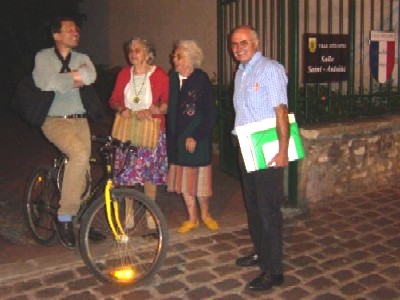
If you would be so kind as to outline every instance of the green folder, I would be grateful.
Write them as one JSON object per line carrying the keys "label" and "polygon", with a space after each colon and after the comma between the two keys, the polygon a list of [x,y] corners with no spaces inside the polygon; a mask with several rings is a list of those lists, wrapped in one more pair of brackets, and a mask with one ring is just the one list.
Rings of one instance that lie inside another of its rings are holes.
{"label": "green folder", "polygon": [[[278,143],[278,137],[276,127],[252,133],[250,137],[252,144],[252,153],[253,153],[257,169],[264,169],[268,168],[268,163],[273,156],[278,153],[277,149]],[[297,123],[293,122],[294,123],[290,123],[290,136],[288,153],[289,155],[289,161],[298,160],[304,158],[304,150],[300,134]]]}

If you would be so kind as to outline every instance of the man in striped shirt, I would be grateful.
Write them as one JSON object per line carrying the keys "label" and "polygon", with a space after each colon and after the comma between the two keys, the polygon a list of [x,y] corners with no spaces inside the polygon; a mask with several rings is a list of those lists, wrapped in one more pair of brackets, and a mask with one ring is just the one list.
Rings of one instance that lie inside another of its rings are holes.
{"label": "man in striped shirt", "polygon": [[259,266],[261,272],[256,278],[248,283],[247,288],[251,290],[268,290],[275,286],[281,285],[284,281],[282,261],[283,251],[283,219],[281,211],[281,205],[283,198],[283,167],[288,166],[288,151],[289,129],[287,102],[287,78],[284,67],[276,61],[264,57],[258,49],[259,43],[258,33],[251,26],[242,25],[234,29],[230,36],[231,48],[234,58],[240,63],[235,76],[235,87],[233,101],[236,114],[235,127],[262,120],[266,118],[276,118],[276,125],[279,142],[279,151],[268,164],[269,168],[247,173],[241,156],[240,163],[242,182],[247,213],[249,230],[254,247],[254,252],[249,255],[237,259],[235,264],[242,267]]}

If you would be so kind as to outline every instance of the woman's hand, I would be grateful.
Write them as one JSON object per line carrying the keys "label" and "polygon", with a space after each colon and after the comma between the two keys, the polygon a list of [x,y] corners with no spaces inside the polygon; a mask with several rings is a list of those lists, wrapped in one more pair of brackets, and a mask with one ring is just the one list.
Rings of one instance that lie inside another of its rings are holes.
{"label": "woman's hand", "polygon": [[148,118],[150,118],[152,114],[151,113],[149,109],[145,109],[145,110],[136,111],[135,114],[137,119],[142,120]]}
{"label": "woman's hand", "polygon": [[127,108],[124,108],[124,109],[120,111],[121,116],[125,118],[129,117],[131,114],[131,110]]}
{"label": "woman's hand", "polygon": [[131,110],[121,105],[117,104],[116,104],[111,108],[117,111],[117,113],[119,113],[122,117],[126,118],[130,116],[131,114]]}
{"label": "woman's hand", "polygon": [[157,114],[161,113],[159,111],[159,107],[153,104],[152,104],[149,109],[149,112],[152,114]]}
{"label": "woman's hand", "polygon": [[195,150],[197,144],[196,140],[191,137],[188,137],[186,140],[186,142],[185,147],[188,152],[193,153]]}
{"label": "woman's hand", "polygon": [[166,103],[162,103],[158,105],[156,105],[152,104],[149,109],[150,113],[153,114],[165,114],[167,113],[168,105]]}

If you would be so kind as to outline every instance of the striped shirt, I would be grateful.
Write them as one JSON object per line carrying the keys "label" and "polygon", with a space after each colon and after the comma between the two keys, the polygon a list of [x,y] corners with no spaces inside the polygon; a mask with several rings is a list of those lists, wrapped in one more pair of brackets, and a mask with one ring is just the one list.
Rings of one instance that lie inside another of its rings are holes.
{"label": "striped shirt", "polygon": [[235,87],[233,99],[234,107],[236,113],[235,122],[235,127],[262,120],[266,118],[270,118],[275,117],[275,112],[274,108],[282,104],[287,105],[287,84],[288,80],[283,66],[276,61],[267,58],[262,56],[261,52],[256,52],[251,59],[246,65],[240,64],[235,76]]}

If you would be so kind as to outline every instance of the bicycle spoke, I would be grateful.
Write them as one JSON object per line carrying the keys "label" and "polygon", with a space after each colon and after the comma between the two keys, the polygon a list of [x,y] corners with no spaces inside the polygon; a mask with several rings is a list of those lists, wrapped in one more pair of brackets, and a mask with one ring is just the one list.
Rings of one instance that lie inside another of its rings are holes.
{"label": "bicycle spoke", "polygon": [[39,243],[49,243],[54,239],[55,235],[53,224],[56,214],[58,204],[59,194],[56,184],[51,174],[52,170],[50,167],[42,166],[33,171],[28,183],[24,199],[24,215],[28,226],[34,239]]}
{"label": "bicycle spoke", "polygon": [[[131,190],[127,190],[119,197],[115,196],[114,200],[118,201],[118,208],[120,221],[124,228],[125,236],[119,237],[114,237],[108,225],[105,212],[104,198],[100,198],[88,209],[83,218],[80,235],[80,248],[83,259],[92,272],[100,279],[104,281],[134,284],[150,278],[159,270],[165,257],[168,239],[168,234],[165,220],[158,208],[154,208],[156,203],[149,203],[149,200],[141,193]],[[90,240],[88,231],[91,226],[108,237],[103,242],[95,243]],[[119,272],[132,274],[133,278],[128,280],[117,278]],[[148,233],[153,233],[152,237]]]}

